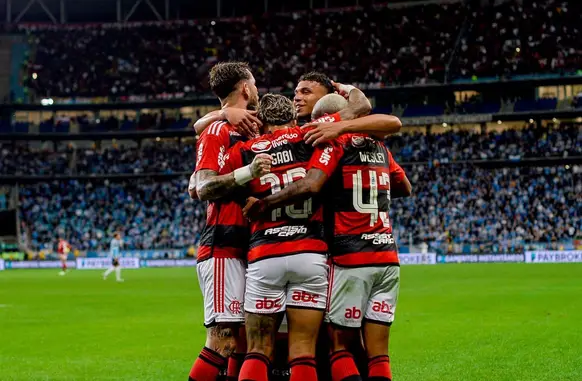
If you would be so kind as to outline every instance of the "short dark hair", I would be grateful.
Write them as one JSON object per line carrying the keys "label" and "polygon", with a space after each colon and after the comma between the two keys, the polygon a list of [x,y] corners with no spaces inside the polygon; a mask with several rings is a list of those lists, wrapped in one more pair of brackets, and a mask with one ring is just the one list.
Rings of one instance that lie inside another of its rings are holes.
{"label": "short dark hair", "polygon": [[299,79],[299,81],[311,81],[319,83],[327,89],[328,93],[334,93],[335,89],[332,84],[331,79],[326,75],[320,72],[313,71],[303,74]]}
{"label": "short dark hair", "polygon": [[221,99],[228,97],[236,88],[236,85],[243,80],[249,80],[251,77],[251,73],[249,65],[244,62],[220,62],[211,68],[209,76],[209,82],[211,90]]}
{"label": "short dark hair", "polygon": [[267,93],[262,97],[259,104],[258,115],[257,115],[263,124],[268,125],[277,126],[286,124],[296,119],[298,117],[292,101],[284,95]]}

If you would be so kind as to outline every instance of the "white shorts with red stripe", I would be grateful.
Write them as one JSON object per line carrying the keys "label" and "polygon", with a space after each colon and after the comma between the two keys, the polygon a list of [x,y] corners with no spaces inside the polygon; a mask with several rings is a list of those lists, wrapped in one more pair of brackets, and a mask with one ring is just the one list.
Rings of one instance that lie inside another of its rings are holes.
{"label": "white shorts with red stripe", "polygon": [[204,325],[207,327],[224,322],[244,322],[244,308],[243,310],[246,268],[245,264],[241,259],[229,258],[211,258],[197,264],[197,269],[198,277],[204,301]]}
{"label": "white shorts with red stripe", "polygon": [[302,253],[287,256],[268,258],[249,264],[245,297],[245,311],[257,314],[270,314],[284,312],[287,307],[324,310],[327,302],[328,272],[327,260],[325,255],[312,253]]}
{"label": "white shorts with red stripe", "polygon": [[363,320],[385,325],[391,325],[393,321],[397,303],[400,283],[400,266],[363,267],[357,268],[348,268],[332,265],[330,270],[329,283],[329,299],[325,321],[342,327],[357,328],[361,327]]}

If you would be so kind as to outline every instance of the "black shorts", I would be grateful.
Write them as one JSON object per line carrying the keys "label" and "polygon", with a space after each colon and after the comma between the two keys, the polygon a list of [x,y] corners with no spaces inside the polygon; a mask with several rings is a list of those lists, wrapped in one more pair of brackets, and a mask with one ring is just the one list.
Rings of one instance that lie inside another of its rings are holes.
{"label": "black shorts", "polygon": [[119,260],[117,258],[113,258],[112,261],[112,265],[116,267],[119,266]]}

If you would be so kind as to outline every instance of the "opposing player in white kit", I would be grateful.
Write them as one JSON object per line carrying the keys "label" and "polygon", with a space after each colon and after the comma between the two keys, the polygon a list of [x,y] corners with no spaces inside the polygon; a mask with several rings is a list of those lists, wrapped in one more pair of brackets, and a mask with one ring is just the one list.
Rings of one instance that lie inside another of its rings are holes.
{"label": "opposing player in white kit", "polygon": [[103,278],[105,281],[111,273],[115,271],[116,277],[116,282],[121,282],[125,281],[121,277],[121,267],[119,261],[120,255],[120,251],[123,245],[123,240],[122,242],[120,233],[115,233],[113,238],[110,243],[110,248],[109,255],[112,262],[110,267],[103,274]]}

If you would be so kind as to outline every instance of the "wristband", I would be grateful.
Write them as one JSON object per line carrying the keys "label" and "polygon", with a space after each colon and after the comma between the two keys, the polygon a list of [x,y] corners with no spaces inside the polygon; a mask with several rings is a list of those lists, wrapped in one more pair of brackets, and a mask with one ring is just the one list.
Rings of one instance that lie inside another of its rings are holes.
{"label": "wristband", "polygon": [[234,170],[234,177],[236,184],[240,185],[244,185],[252,180],[253,178],[251,170],[250,165],[247,165],[247,166]]}

